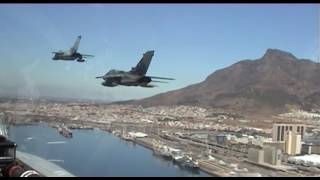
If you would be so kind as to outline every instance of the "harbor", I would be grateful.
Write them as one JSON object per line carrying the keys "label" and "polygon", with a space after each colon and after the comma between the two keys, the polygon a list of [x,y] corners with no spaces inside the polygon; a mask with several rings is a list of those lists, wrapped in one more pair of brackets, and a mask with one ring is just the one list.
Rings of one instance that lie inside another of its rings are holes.
{"label": "harbor", "polygon": [[[158,109],[151,109],[152,114],[144,109],[135,109],[135,107],[121,106],[115,106],[118,108],[107,108],[105,114],[112,114],[106,118],[83,118],[81,119],[77,116],[54,117],[50,114],[43,116],[38,115],[12,114],[9,112],[3,113],[3,119],[9,123],[18,127],[26,127],[28,124],[53,127],[54,133],[59,136],[54,139],[50,139],[44,143],[53,147],[57,146],[64,147],[78,138],[75,132],[82,131],[95,134],[98,131],[104,132],[126,144],[135,147],[142,147],[147,148],[150,152],[153,158],[162,159],[163,163],[167,163],[176,168],[187,169],[197,175],[197,171],[204,172],[213,176],[254,176],[259,177],[263,176],[267,177],[282,176],[297,176],[304,175],[311,176],[316,173],[299,168],[299,173],[292,169],[293,165],[283,161],[285,172],[274,168],[270,168],[262,163],[257,164],[248,162],[249,149],[260,147],[265,143],[270,142],[271,131],[262,130],[258,128],[238,127],[230,128],[218,123],[214,125],[209,123],[214,123],[210,116],[206,117],[208,119],[202,121],[188,117],[178,120],[162,115],[156,119]],[[188,115],[203,113],[202,109],[182,106],[169,109],[161,109],[160,114],[167,111],[174,113],[179,112],[185,116],[192,110],[196,111]],[[36,139],[30,135],[24,141],[34,145],[39,148],[39,144],[34,143]],[[59,164],[69,164],[62,157],[49,157],[50,160],[64,160],[55,162]],[[71,107],[79,107],[73,105],[71,106],[64,106],[60,110]],[[71,133],[73,138],[69,138],[67,131]],[[64,141],[67,143],[52,143],[52,142]],[[64,149],[56,149],[56,151],[62,152]],[[96,115],[100,115],[104,113],[96,113]],[[86,140],[78,143],[83,144]],[[227,116],[229,114],[224,114],[223,117]],[[117,114],[112,112],[117,110]],[[222,121],[218,117],[217,121]],[[61,131],[63,126],[65,131]],[[109,143],[105,142],[106,147]],[[86,151],[92,151],[90,148]]]}
{"label": "harbor", "polygon": [[[196,146],[200,143],[193,143],[192,141],[183,143],[182,141],[178,141],[178,139],[167,135],[160,135],[158,131],[156,135],[153,134],[151,138],[148,135],[141,132],[128,132],[120,130],[114,130],[108,129],[107,131],[119,138],[126,141],[131,141],[132,143],[140,145],[152,151],[154,155],[161,157],[169,162],[177,165],[182,168],[188,169],[194,172],[201,171],[208,173],[212,176],[225,177],[232,176],[232,172],[230,175],[230,169],[223,166],[227,165],[221,160],[220,161],[213,157],[209,149],[205,149],[202,153],[196,152],[192,152],[191,145]],[[193,150],[198,147],[192,147]],[[204,144],[203,147],[208,148]],[[219,155],[215,156],[219,158]],[[137,134],[140,136],[135,136]]]}
{"label": "harbor", "polygon": [[[291,172],[280,171],[273,169],[251,163],[246,158],[247,154],[239,149],[230,148],[222,145],[215,142],[192,138],[191,134],[194,132],[186,130],[181,132],[167,130],[164,130],[158,127],[148,127],[140,125],[134,127],[132,124],[114,123],[116,124],[102,125],[98,129],[97,127],[93,128],[87,125],[85,126],[78,126],[77,128],[73,128],[72,134],[76,131],[84,131],[92,133],[96,132],[97,130],[110,135],[124,143],[135,147],[137,145],[145,148],[152,153],[152,156],[159,158],[168,163],[181,169],[197,174],[204,172],[211,176],[227,177],[240,176],[253,176],[257,177],[266,176],[297,176],[297,173]],[[71,139],[63,136],[62,137],[67,141],[51,141],[46,144],[55,145],[68,143]],[[59,127],[64,127],[67,129],[74,125],[67,124],[61,125],[51,125],[49,126],[59,130]],[[55,158],[59,160],[64,158]],[[73,135],[72,139],[77,136]],[[58,160],[57,163],[61,164]]]}
{"label": "harbor", "polygon": [[[42,124],[43,125],[21,126],[11,126],[11,136],[19,145],[19,151],[36,155],[60,166],[77,176],[159,176],[211,176],[203,172],[198,172],[178,166],[170,161],[155,155],[149,148],[139,143],[144,141],[148,137],[128,140],[122,139],[107,132],[96,129],[92,130],[73,130],[73,138],[67,139],[62,136],[54,129]],[[144,135],[140,133],[135,133],[136,135]],[[29,138],[31,140],[24,141]],[[86,165],[82,164],[86,161]],[[91,168],[93,166],[96,168]]]}
{"label": "harbor", "polygon": [[[116,125],[111,125],[106,131],[125,141],[131,141],[132,143],[140,145],[149,149],[157,156],[161,157],[170,163],[175,164],[182,168],[188,169],[194,172],[200,171],[208,173],[212,176],[225,177],[245,177],[249,176],[251,177],[298,176],[300,175],[287,166],[283,166],[286,170],[281,169],[269,168],[270,166],[257,165],[248,161],[247,157],[248,153],[242,148],[234,148],[219,143],[221,137],[217,136],[217,142],[209,141],[205,139],[201,139],[193,138],[193,134],[197,134],[189,130],[176,130],[162,129],[158,127],[154,127],[132,126],[132,124],[118,124]],[[126,128],[122,127],[127,126]]]}
{"label": "harbor", "polygon": [[223,172],[224,169],[213,163],[209,160],[192,160],[192,157],[186,155],[179,149],[172,148],[164,145],[158,145],[158,147],[155,146],[152,139],[148,138],[132,138],[132,143],[135,143],[151,150],[156,155],[160,156],[165,159],[179,165],[183,168],[188,168],[192,171],[198,171],[200,170],[205,172],[213,176],[224,177],[229,176]]}

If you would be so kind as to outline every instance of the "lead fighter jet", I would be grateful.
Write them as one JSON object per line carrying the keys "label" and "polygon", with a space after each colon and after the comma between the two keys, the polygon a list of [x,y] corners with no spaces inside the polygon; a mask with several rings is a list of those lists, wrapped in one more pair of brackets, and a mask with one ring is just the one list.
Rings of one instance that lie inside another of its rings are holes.
{"label": "lead fighter jet", "polygon": [[152,76],[146,76],[146,73],[148,69],[149,65],[154,54],[154,53],[153,49],[152,51],[148,51],[144,53],[142,58],[138,64],[129,71],[124,71],[112,69],[103,76],[95,77],[97,78],[101,78],[105,81],[101,83],[103,84],[101,85],[109,87],[114,87],[119,85],[128,86],[135,86],[146,87],[151,88],[156,86],[148,83],[152,82],[156,82],[165,83],[167,82],[159,81],[155,81],[151,79],[175,80],[171,78],[158,77]]}
{"label": "lead fighter jet", "polygon": [[60,50],[59,52],[51,52],[55,54],[53,58],[51,59],[56,60],[65,60],[70,61],[77,60],[78,62],[82,62],[86,61],[82,58],[86,58],[95,57],[92,55],[87,55],[78,53],[77,50],[79,46],[81,38],[81,36],[78,36],[73,46],[69,50],[65,51]]}

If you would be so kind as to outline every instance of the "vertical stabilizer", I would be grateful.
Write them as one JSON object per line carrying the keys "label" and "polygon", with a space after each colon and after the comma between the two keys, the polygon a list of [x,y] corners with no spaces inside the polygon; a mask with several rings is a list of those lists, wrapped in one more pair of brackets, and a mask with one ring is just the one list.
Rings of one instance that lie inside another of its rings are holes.
{"label": "vertical stabilizer", "polygon": [[80,42],[81,38],[81,36],[79,35],[76,40],[73,46],[70,51],[71,51],[72,54],[77,52]]}
{"label": "vertical stabilizer", "polygon": [[146,51],[148,52],[144,53],[142,58],[136,66],[137,67],[132,68],[131,72],[135,74],[141,75],[145,75],[147,71],[151,61],[154,54],[154,51],[152,50],[150,51]]}

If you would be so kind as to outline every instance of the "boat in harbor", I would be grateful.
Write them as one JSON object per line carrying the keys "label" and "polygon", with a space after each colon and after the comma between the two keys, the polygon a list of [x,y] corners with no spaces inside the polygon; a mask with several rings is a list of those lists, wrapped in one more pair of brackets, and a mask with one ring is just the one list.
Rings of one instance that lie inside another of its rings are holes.
{"label": "boat in harbor", "polygon": [[120,137],[121,133],[120,131],[116,130],[115,130],[111,132],[113,133],[112,134],[115,136]]}
{"label": "boat in harbor", "polygon": [[124,134],[120,137],[123,137],[121,138],[127,141],[132,141],[135,139],[133,137],[128,134]]}
{"label": "boat in harbor", "polygon": [[199,164],[197,160],[191,159],[193,158],[189,156],[185,156],[184,161],[182,163],[185,168],[188,168],[194,170],[199,170]]}
{"label": "boat in harbor", "polygon": [[163,158],[170,159],[172,158],[171,154],[169,150],[169,147],[165,145],[164,145],[160,142],[153,142],[153,151],[155,155],[162,156]]}
{"label": "boat in harbor", "polygon": [[184,160],[184,156],[183,152],[179,151],[173,151],[171,154],[173,159],[175,163],[179,163],[179,164],[183,162]]}
{"label": "boat in harbor", "polygon": [[168,146],[165,145],[159,148],[160,155],[164,157],[164,158],[171,159],[171,154],[169,150]]}
{"label": "boat in harbor", "polygon": [[58,132],[62,135],[67,138],[72,138],[72,132],[67,126],[63,125],[58,127]]}
{"label": "boat in harbor", "polygon": [[179,149],[171,148],[173,147],[168,147],[168,150],[172,158],[175,162],[180,162],[181,160],[184,156],[183,152]]}
{"label": "boat in harbor", "polygon": [[134,138],[131,134],[127,133],[127,129],[125,128],[126,129],[122,131],[121,138],[127,141],[133,141],[134,139]]}

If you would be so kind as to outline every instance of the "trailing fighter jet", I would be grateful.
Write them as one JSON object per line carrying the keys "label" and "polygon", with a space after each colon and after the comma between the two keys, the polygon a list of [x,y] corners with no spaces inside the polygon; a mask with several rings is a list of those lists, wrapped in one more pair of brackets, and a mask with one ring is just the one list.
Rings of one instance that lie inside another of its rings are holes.
{"label": "trailing fighter jet", "polygon": [[70,61],[77,60],[78,62],[82,62],[86,61],[82,58],[86,58],[95,57],[92,55],[87,55],[78,53],[77,50],[79,46],[81,38],[81,36],[78,36],[73,46],[69,50],[65,51],[60,50],[59,52],[51,52],[55,54],[53,58],[51,59],[56,60],[65,60]]}
{"label": "trailing fighter jet", "polygon": [[95,77],[97,78],[101,78],[105,81],[101,83],[103,86],[114,87],[118,85],[129,86],[136,86],[147,87],[151,88],[156,86],[147,83],[154,82],[166,83],[167,82],[159,81],[155,81],[151,79],[153,79],[175,80],[171,78],[167,78],[151,76],[146,76],[146,73],[148,69],[149,65],[154,54],[154,53],[153,49],[152,51],[148,51],[144,53],[142,58],[138,64],[129,71],[125,71],[117,70],[113,69],[111,70],[103,76]]}

